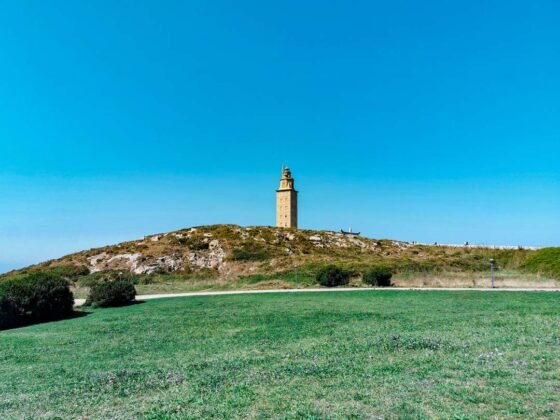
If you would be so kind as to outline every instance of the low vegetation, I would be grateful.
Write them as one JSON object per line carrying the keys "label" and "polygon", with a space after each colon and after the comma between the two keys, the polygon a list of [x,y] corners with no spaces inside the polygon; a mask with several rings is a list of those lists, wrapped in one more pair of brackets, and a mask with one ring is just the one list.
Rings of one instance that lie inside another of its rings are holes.
{"label": "low vegetation", "polygon": [[411,418],[559,418],[560,412],[558,393],[560,386],[560,335],[558,330],[560,298],[559,293],[471,292],[373,290],[348,292],[219,296],[155,300],[122,308],[88,309],[83,317],[0,332],[0,418]]}
{"label": "low vegetation", "polygon": [[0,329],[11,328],[34,323],[56,320],[72,315],[74,299],[67,280],[57,274],[40,272],[18,277],[0,282]]}
{"label": "low vegetation", "polygon": [[269,260],[272,256],[269,250],[265,247],[261,245],[249,242],[245,243],[238,247],[234,247],[230,259],[233,261],[260,261]]}
{"label": "low vegetation", "polygon": [[363,282],[367,284],[372,286],[385,287],[391,286],[391,280],[393,275],[392,270],[389,266],[379,265],[370,268],[364,273],[363,278]]}
{"label": "low vegetation", "polygon": [[343,286],[348,284],[350,280],[350,272],[346,270],[340,268],[334,265],[330,265],[323,268],[318,272],[317,277],[317,282],[322,286],[328,287],[332,287]]}
{"label": "low vegetation", "polygon": [[128,305],[134,303],[136,295],[136,292],[133,280],[129,278],[119,278],[119,279],[97,283],[91,287],[85,305],[95,307],[116,307]]}

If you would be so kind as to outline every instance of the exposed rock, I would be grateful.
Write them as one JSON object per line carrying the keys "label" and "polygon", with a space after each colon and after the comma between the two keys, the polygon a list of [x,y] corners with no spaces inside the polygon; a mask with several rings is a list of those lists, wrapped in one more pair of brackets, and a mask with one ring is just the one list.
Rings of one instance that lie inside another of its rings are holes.
{"label": "exposed rock", "polygon": [[209,252],[193,252],[189,253],[188,260],[189,258],[189,264],[192,268],[196,268],[200,269],[204,268],[217,269],[222,272],[224,265],[225,253],[223,249],[216,246]]}
{"label": "exposed rock", "polygon": [[138,253],[131,254],[127,253],[128,254],[122,254],[116,255],[108,259],[107,263],[109,264],[113,262],[120,262],[122,261],[126,263],[133,264],[140,258],[142,257],[142,254]]}
{"label": "exposed rock", "polygon": [[95,273],[104,270],[116,270],[120,269],[124,270],[131,271],[137,260],[141,257],[141,253],[131,254],[129,253],[125,254],[121,254],[108,258],[110,256],[105,252],[104,252],[89,258],[90,266],[90,272]]}
{"label": "exposed rock", "polygon": [[89,268],[91,273],[94,273],[102,270],[103,268],[102,263],[108,255],[105,251],[101,253],[96,255],[89,258],[90,267]]}
{"label": "exposed rock", "polygon": [[107,257],[107,253],[106,252],[102,252],[102,253],[95,255],[89,258],[90,265],[94,266],[98,264],[99,262]]}
{"label": "exposed rock", "polygon": [[179,256],[164,256],[153,260],[149,260],[140,253],[129,253],[116,255],[108,259],[107,253],[102,253],[90,258],[90,272],[97,272],[103,270],[125,270],[135,274],[152,274],[158,272],[169,272],[176,271],[183,268],[183,259]]}
{"label": "exposed rock", "polygon": [[159,258],[154,261],[146,262],[139,264],[132,264],[131,271],[135,274],[148,274],[168,272],[172,272],[177,271],[183,268],[183,257],[164,256]]}
{"label": "exposed rock", "polygon": [[355,245],[359,246],[361,248],[365,248],[367,245],[362,241],[354,238],[350,238],[350,241]]}
{"label": "exposed rock", "polygon": [[314,241],[320,241],[323,239],[318,235],[314,235],[309,237],[309,240]]}

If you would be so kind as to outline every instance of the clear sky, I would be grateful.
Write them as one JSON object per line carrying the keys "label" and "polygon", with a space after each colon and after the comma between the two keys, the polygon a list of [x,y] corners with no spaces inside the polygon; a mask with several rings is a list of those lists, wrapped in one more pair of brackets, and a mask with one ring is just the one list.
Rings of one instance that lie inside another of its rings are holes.
{"label": "clear sky", "polygon": [[350,227],[368,236],[424,242],[542,245],[560,245],[560,1],[518,0],[328,1],[42,1],[2,0],[0,8],[0,272],[84,249],[199,224],[273,225],[275,221],[275,195],[282,163],[291,166],[300,194],[300,227],[317,229],[337,229]]}

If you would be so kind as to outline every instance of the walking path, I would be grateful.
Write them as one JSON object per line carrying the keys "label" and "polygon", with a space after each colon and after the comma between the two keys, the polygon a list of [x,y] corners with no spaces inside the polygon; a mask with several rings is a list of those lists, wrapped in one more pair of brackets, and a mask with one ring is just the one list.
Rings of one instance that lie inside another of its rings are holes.
{"label": "walking path", "polygon": [[[498,292],[560,292],[560,288],[497,288],[493,289],[489,288],[431,288],[427,287],[419,288],[412,287],[408,288],[404,287],[395,288],[394,286],[389,288],[318,288],[296,289],[278,289],[256,290],[217,291],[210,291],[163,294],[139,295],[136,298],[138,301],[156,299],[180,297],[205,296],[233,295],[248,294],[281,293],[327,292],[371,291],[475,291]],[[85,303],[85,299],[75,299],[75,306],[80,306]]]}

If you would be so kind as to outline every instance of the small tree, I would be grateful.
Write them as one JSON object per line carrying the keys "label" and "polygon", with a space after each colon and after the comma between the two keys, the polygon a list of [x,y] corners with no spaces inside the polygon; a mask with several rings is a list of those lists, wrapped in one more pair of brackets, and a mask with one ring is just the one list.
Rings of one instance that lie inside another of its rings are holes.
{"label": "small tree", "polygon": [[374,286],[385,287],[391,286],[391,281],[393,273],[391,267],[382,265],[372,267],[364,273],[363,277],[363,281],[367,284]]}
{"label": "small tree", "polygon": [[112,307],[129,305],[135,301],[136,293],[133,281],[129,278],[124,278],[116,280],[99,283],[91,287],[90,292],[86,301],[86,306],[101,307]]}
{"label": "small tree", "polygon": [[348,284],[350,279],[350,273],[334,265],[330,265],[323,268],[319,271],[317,275],[317,282],[323,286],[330,287],[334,287]]}

